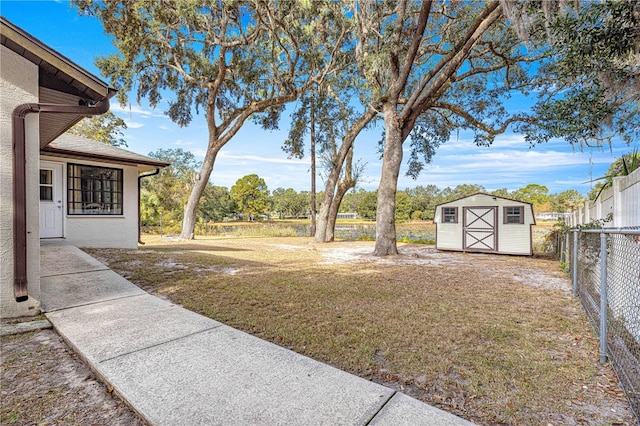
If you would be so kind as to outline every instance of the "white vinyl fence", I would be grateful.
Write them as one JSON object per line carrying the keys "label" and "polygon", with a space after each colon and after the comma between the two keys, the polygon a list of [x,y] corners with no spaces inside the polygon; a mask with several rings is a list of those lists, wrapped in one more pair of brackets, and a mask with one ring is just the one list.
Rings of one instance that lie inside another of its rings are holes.
{"label": "white vinyl fence", "polygon": [[640,226],[640,169],[637,169],[627,176],[613,178],[613,185],[602,192],[596,201],[587,201],[584,206],[573,212],[565,219],[567,226],[574,227],[589,223],[596,220],[605,220],[604,226],[608,228],[620,228]]}

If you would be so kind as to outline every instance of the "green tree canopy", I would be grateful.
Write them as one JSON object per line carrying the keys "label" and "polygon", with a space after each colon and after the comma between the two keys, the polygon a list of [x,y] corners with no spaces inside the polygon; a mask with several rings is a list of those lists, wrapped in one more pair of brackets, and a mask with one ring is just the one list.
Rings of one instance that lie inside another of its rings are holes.
{"label": "green tree canopy", "polygon": [[572,189],[561,192],[562,193],[557,194],[551,194],[549,198],[551,203],[552,211],[562,213],[566,212],[570,212],[577,209],[585,201],[585,197],[576,190]]}
{"label": "green tree canopy", "polygon": [[359,204],[362,198],[367,191],[362,188],[355,188],[346,193],[344,198],[339,210],[341,213],[354,212],[359,213]]}
{"label": "green tree canopy", "polygon": [[198,210],[198,216],[208,221],[221,221],[226,218],[231,217],[238,211],[238,207],[235,201],[231,198],[229,190],[225,187],[219,186],[215,186],[209,183],[205,189]]}
{"label": "green tree canopy", "polygon": [[289,216],[289,217],[293,216],[297,217],[306,213],[309,209],[309,201],[308,193],[297,193],[294,189],[290,188],[285,189],[280,187],[274,190],[271,195],[272,205],[272,211],[279,215],[281,217]]}
{"label": "green tree canopy", "polygon": [[360,217],[367,219],[375,219],[376,215],[377,207],[377,191],[370,191],[364,193],[360,200],[358,207],[358,213]]}
{"label": "green tree canopy", "polygon": [[405,191],[412,199],[412,210],[420,213],[418,218],[423,220],[427,219],[431,220],[434,218],[435,208],[436,205],[441,202],[441,191],[437,186],[433,185],[422,186],[421,184],[412,189],[407,188]]}
{"label": "green tree canopy", "polygon": [[124,120],[116,116],[110,111],[101,115],[86,117],[81,121],[69,130],[69,133],[81,136],[113,146],[118,147],[128,147],[127,143],[124,137],[123,130],[127,130],[127,126]]}
{"label": "green tree canopy", "polygon": [[537,204],[543,204],[548,202],[548,194],[549,190],[546,186],[538,184],[529,184],[513,192],[512,195],[515,199],[532,203]]}
{"label": "green tree canopy", "polygon": [[522,126],[528,140],[535,143],[545,142],[553,138],[563,138],[572,144],[591,146],[610,143],[617,137],[629,143],[640,135],[640,117],[638,106],[640,95],[640,2],[620,0],[573,2],[525,0],[501,0],[503,9],[517,28],[522,39],[528,41],[530,45],[546,45],[551,59],[539,68],[544,78],[541,82],[539,91],[542,101],[534,107],[535,127],[528,124]]}
{"label": "green tree canopy", "polygon": [[501,188],[491,192],[491,194],[497,196],[505,198],[513,198],[513,196],[507,188]]}
{"label": "green tree canopy", "polygon": [[636,149],[632,152],[624,155],[614,161],[609,167],[608,171],[604,176],[594,179],[595,185],[588,194],[588,198],[594,202],[604,190],[612,185],[614,177],[628,175],[640,166],[640,155]]}
{"label": "green tree canopy", "polygon": [[411,219],[412,207],[412,201],[410,196],[404,191],[398,191],[396,198],[395,219],[398,221],[407,221]]}
{"label": "green tree canopy", "polygon": [[246,219],[249,220],[257,215],[266,213],[269,202],[269,191],[264,180],[255,174],[250,174],[239,179],[231,188],[230,193],[231,199],[235,201],[244,214]]}
{"label": "green tree canopy", "polygon": [[460,184],[453,188],[448,187],[443,190],[441,194],[442,200],[441,202],[445,202],[458,199],[481,192],[486,193],[486,189],[481,185],[473,184]]}
{"label": "green tree canopy", "polygon": [[140,0],[126,0],[98,2],[91,0],[73,0],[81,12],[98,17],[118,50],[116,54],[99,58],[96,64],[118,90],[120,102],[125,103],[132,89],[138,101],[145,97],[153,108],[166,96],[170,102],[166,114],[180,126],[188,125],[199,112],[203,111],[209,133],[207,149],[200,171],[195,177],[184,215],[181,238],[193,238],[198,203],[207,185],[219,150],[232,139],[250,118],[268,130],[276,127],[285,103],[292,101],[308,86],[319,83],[345,60],[342,50],[349,32],[341,13],[343,7],[339,2],[323,1],[202,1],[178,0],[167,2]]}
{"label": "green tree canopy", "polygon": [[159,174],[143,180],[143,189],[149,193],[149,197],[143,198],[143,206],[148,201],[154,200],[165,218],[181,221],[183,216],[184,206],[187,202],[189,193],[193,185],[193,181],[197,173],[200,164],[192,153],[179,148],[176,149],[158,149],[157,151],[149,153],[149,157],[162,161],[170,163],[170,166],[161,169]]}

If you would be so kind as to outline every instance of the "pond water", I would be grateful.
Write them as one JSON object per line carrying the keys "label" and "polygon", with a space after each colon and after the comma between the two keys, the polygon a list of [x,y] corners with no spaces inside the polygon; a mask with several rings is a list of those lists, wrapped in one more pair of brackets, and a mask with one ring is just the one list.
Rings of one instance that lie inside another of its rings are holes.
{"label": "pond water", "polygon": [[[269,222],[261,225],[255,224],[251,226],[228,224],[222,225],[216,224],[212,226],[205,226],[202,233],[209,235],[265,236],[275,237],[278,236],[309,236],[310,232],[310,224],[300,224]],[[396,229],[397,239],[404,241],[416,241],[435,240],[435,226],[429,223],[412,223],[410,224],[398,224]],[[376,232],[375,224],[337,224],[335,230],[335,238],[340,239],[356,240],[361,239],[374,240]]]}

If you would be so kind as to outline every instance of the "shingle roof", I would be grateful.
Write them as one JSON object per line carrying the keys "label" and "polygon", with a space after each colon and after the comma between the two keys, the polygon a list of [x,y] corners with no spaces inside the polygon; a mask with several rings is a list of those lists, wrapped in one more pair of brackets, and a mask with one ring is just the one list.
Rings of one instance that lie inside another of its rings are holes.
{"label": "shingle roof", "polygon": [[73,158],[90,159],[113,163],[143,165],[157,167],[165,167],[171,164],[161,161],[127,150],[109,145],[80,136],[66,133],[56,139],[47,146],[42,148],[41,152],[46,154],[69,158]]}

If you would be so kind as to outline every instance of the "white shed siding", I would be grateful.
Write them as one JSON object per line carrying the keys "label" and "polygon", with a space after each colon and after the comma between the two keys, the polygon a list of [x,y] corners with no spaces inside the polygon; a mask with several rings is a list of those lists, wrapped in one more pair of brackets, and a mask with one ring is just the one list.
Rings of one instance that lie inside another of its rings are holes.
{"label": "white shed siding", "polygon": [[[532,210],[528,204],[524,204],[524,224],[508,224],[504,223],[504,208],[499,208],[498,212],[499,218],[498,225],[499,229],[498,236],[498,248],[500,252],[511,253],[531,254],[531,224],[535,223]],[[504,203],[504,206],[518,206],[516,202]]]}
{"label": "white shed siding", "polygon": [[461,227],[456,224],[442,223],[437,224],[437,248],[447,250],[461,250],[463,245],[463,235]]}
{"label": "white shed siding", "polygon": [[79,215],[65,215],[64,228],[64,236],[71,244],[81,247],[108,248],[137,248],[138,236],[138,170],[136,166],[119,165],[74,159],[65,159],[57,157],[41,156],[41,160],[63,163],[63,185],[64,189],[63,202],[66,213],[67,205],[67,163],[123,169],[123,215],[112,216],[90,215],[85,216]]}
{"label": "white shed siding", "polygon": [[[4,46],[0,46],[0,217],[0,289],[0,317],[14,317],[39,314],[40,285],[39,214],[37,209],[27,209],[27,274],[29,299],[25,302],[16,303],[13,292],[14,271],[13,256],[13,177],[12,113],[17,106],[26,103],[38,102],[38,67]],[[37,191],[39,175],[37,161],[39,149],[39,123],[37,114],[28,114],[25,121],[26,135],[27,205],[37,206],[39,201]]]}
{"label": "white shed siding", "polygon": [[[437,227],[436,248],[444,250],[465,250],[464,208],[483,207],[496,209],[496,216],[495,231],[497,246],[495,252],[509,254],[520,254],[527,255],[531,254],[531,240],[532,236],[531,227],[535,222],[532,209],[530,204],[484,194],[478,194],[442,204],[437,206],[434,218]],[[524,215],[524,224],[505,224],[505,207],[523,207]],[[443,223],[443,208],[454,207],[458,209],[458,218],[457,223]]]}

